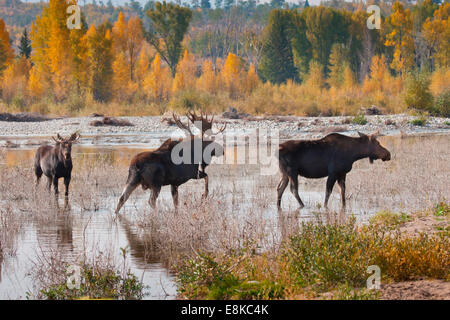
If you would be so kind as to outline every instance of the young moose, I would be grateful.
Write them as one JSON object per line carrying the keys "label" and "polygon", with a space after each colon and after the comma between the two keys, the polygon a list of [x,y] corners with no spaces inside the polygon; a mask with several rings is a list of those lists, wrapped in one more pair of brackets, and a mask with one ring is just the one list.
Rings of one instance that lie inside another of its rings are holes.
{"label": "young moose", "polygon": [[321,139],[312,141],[304,140],[295,141],[293,140],[282,143],[279,148],[279,164],[282,177],[277,188],[278,195],[277,202],[278,209],[281,209],[281,199],[288,182],[290,182],[290,189],[302,209],[304,205],[298,194],[298,175],[308,178],[319,178],[328,177],[326,184],[326,191],[324,205],[327,209],[328,200],[336,180],[340,186],[342,210],[345,210],[345,184],[346,174],[351,171],[353,163],[358,160],[369,157],[370,163],[377,159],[384,161],[390,161],[390,152],[379,144],[377,138],[378,132],[371,135],[366,135],[358,132],[359,137],[350,137],[336,133],[332,133]]}
{"label": "young moose", "polygon": [[34,170],[37,178],[36,183],[37,186],[43,173],[48,179],[48,188],[50,191],[52,183],[56,196],[58,193],[58,182],[59,178],[64,178],[65,190],[65,196],[68,197],[69,191],[69,186],[71,178],[72,165],[71,152],[72,143],[76,142],[80,137],[79,133],[75,132],[68,138],[64,138],[57,134],[56,138],[52,137],[56,144],[55,146],[51,146],[47,145],[39,147],[35,155],[34,164]]}
{"label": "young moose", "polygon": [[[119,199],[115,212],[118,213],[133,191],[140,185],[144,190],[151,189],[151,195],[148,203],[154,209],[156,205],[156,201],[162,186],[170,185],[173,201],[175,208],[178,206],[178,187],[191,179],[204,179],[205,183],[205,187],[203,197],[206,197],[208,193],[208,176],[204,171],[205,167],[210,164],[212,156],[223,156],[223,147],[211,139],[205,139],[203,134],[210,132],[213,119],[209,119],[190,113],[187,118],[193,123],[200,119],[206,125],[200,128],[202,133],[201,138],[195,137],[190,130],[189,121],[186,126],[180,121],[179,117],[173,114],[174,120],[178,127],[188,132],[189,136],[187,139],[174,140],[170,139],[166,140],[159,148],[154,151],[138,153],[131,161],[125,189]],[[184,159],[179,163],[174,163],[172,155]],[[225,127],[224,125],[216,134],[224,131]],[[200,153],[201,159],[200,161],[196,152]]]}

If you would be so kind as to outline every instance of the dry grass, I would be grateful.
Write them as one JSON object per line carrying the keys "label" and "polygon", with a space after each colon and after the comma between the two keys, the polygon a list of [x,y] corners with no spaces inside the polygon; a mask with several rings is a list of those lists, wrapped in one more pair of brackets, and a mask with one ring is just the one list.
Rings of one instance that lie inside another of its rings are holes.
{"label": "dry grass", "polygon": [[[6,245],[13,251],[20,232],[12,232],[31,220],[37,227],[68,222],[75,215],[93,215],[107,212],[111,226],[119,225],[126,230],[130,248],[142,250],[147,260],[164,262],[166,266],[178,270],[181,262],[197,258],[205,253],[214,253],[219,262],[224,260],[223,271],[233,267],[245,255],[252,257],[244,269],[262,284],[257,290],[262,298],[277,297],[281,292],[278,286],[269,285],[270,281],[284,280],[283,296],[292,298],[307,297],[308,293],[303,289],[293,289],[294,278],[287,275],[288,265],[277,258],[285,240],[299,233],[301,221],[318,219],[325,222],[333,221],[334,217],[316,207],[323,201],[325,179],[309,180],[300,178],[300,194],[308,208],[299,211],[291,194],[287,191],[283,198],[284,211],[276,215],[275,202],[275,190],[279,176],[260,176],[258,168],[253,166],[229,166],[213,165],[207,169],[210,176],[210,197],[202,202],[203,181],[191,181],[180,188],[180,209],[174,212],[169,190],[164,187],[158,202],[156,211],[151,210],[147,202],[149,194],[139,189],[134,192],[118,219],[113,213],[113,209],[125,183],[127,172],[127,162],[112,155],[101,156],[79,153],[74,149],[74,167],[70,198],[70,210],[64,207],[61,198],[58,207],[53,197],[45,189],[45,177],[36,191],[30,158],[20,159],[15,162],[6,153],[0,153],[0,200],[2,204],[0,238],[5,248],[5,238],[12,242]],[[376,162],[371,166],[366,159],[356,163],[347,179],[348,215],[355,211],[370,212],[383,209],[408,213],[432,207],[444,199],[450,199],[447,176],[450,170],[449,155],[449,141],[447,135],[427,138],[380,138],[381,142],[391,151],[392,158],[390,162]],[[77,255],[54,261],[77,261],[91,257],[98,249],[86,243],[76,250]],[[387,262],[408,247],[414,249],[417,242],[398,245],[391,242],[382,257]],[[399,272],[398,280],[406,274],[402,266],[396,265],[391,271],[393,279],[398,279],[393,271]],[[336,189],[330,201],[331,207],[339,208],[338,193]],[[55,246],[53,256],[63,255],[62,248]],[[237,260],[225,262],[225,257],[236,256]],[[443,257],[435,256],[433,261],[438,265]],[[246,284],[251,292],[256,285],[250,282]]]}

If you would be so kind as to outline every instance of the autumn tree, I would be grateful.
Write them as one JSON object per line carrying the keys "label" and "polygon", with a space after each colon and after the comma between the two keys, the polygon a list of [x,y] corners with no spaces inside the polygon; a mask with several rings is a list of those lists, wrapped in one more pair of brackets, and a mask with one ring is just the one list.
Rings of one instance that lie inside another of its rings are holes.
{"label": "autumn tree", "polygon": [[197,69],[196,71],[196,64],[194,56],[186,49],[185,49],[183,57],[178,64],[175,77],[173,83],[173,92],[178,92],[176,91],[184,90],[189,88],[193,88],[195,86]]}
{"label": "autumn tree", "polygon": [[389,27],[389,31],[386,35],[385,45],[394,48],[393,59],[392,58],[391,68],[400,73],[403,73],[412,67],[414,63],[414,51],[413,28],[413,24],[409,8],[405,9],[403,4],[397,1],[396,1],[393,6],[391,15],[385,20]]}
{"label": "autumn tree", "polygon": [[14,57],[14,51],[11,46],[10,43],[10,39],[9,34],[6,28],[4,21],[0,18],[0,75],[5,68],[6,68],[9,63],[11,63]]}
{"label": "autumn tree", "polygon": [[424,37],[433,53],[432,58],[439,67],[449,67],[450,65],[450,3],[446,2],[441,5],[434,13],[433,18],[428,18],[423,26]]}
{"label": "autumn tree", "polygon": [[182,42],[187,30],[192,17],[192,11],[188,8],[182,7],[171,3],[167,3],[164,1],[163,3],[157,2],[154,8],[148,9],[147,14],[151,21],[150,28],[146,35],[149,42],[156,50],[162,59],[166,62],[170,69],[173,77],[176,73],[176,67],[182,51]]}
{"label": "autumn tree", "polygon": [[88,54],[89,78],[89,90],[95,100],[104,102],[109,100],[111,96],[113,72],[112,67],[113,58],[112,53],[112,41],[110,31],[107,24],[105,23],[98,27],[98,31],[92,24],[85,36],[86,45]]}
{"label": "autumn tree", "polygon": [[126,61],[128,71],[128,76],[129,80],[134,81],[134,73],[136,62],[143,44],[144,37],[143,32],[143,25],[138,16],[132,17],[126,22],[123,12],[119,12],[118,19],[115,23],[112,30],[113,46],[116,53],[123,55]]}
{"label": "autumn tree", "polygon": [[213,64],[211,60],[204,60],[201,69],[202,72],[200,77],[198,78],[196,86],[198,89],[214,94],[216,93],[218,88],[218,84],[217,77],[214,70]]}
{"label": "autumn tree", "polygon": [[240,75],[241,67],[241,63],[239,57],[232,53],[229,53],[226,59],[223,67],[220,73],[223,83],[226,89],[229,93],[231,97],[236,97],[239,95],[241,83],[241,73]]}
{"label": "autumn tree", "polygon": [[171,76],[170,70],[167,66],[163,66],[159,54],[156,55],[151,65],[150,70],[147,76],[144,80],[143,86],[146,91],[146,95],[150,97],[151,99],[159,102],[168,99],[172,81]]}

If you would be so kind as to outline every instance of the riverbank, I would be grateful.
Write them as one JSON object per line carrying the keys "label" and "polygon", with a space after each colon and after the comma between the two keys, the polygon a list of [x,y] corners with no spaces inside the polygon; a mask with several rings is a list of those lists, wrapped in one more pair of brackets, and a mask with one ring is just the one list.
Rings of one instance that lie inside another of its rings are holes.
{"label": "riverbank", "polygon": [[[238,119],[231,119],[220,116],[215,117],[216,122],[222,124],[227,123],[226,133],[236,133],[250,131],[257,129],[268,130],[278,130],[281,138],[291,139],[306,137],[319,137],[332,132],[369,132],[379,131],[387,135],[450,132],[450,118],[429,117],[424,119],[404,114],[397,115],[373,115],[361,117],[305,117],[283,116],[251,116]],[[176,130],[176,126],[166,121],[171,116],[144,116],[142,117],[120,117],[116,119],[133,124],[129,126],[92,126],[92,122],[102,118],[90,117],[63,118],[25,122],[7,121],[0,121],[0,146],[6,146],[6,141],[21,138],[39,139],[53,136],[57,133],[67,135],[79,129],[82,137],[97,136],[138,136],[135,142],[140,143],[147,143],[149,137],[156,136],[168,137]],[[128,139],[124,138],[122,143],[131,143]]]}

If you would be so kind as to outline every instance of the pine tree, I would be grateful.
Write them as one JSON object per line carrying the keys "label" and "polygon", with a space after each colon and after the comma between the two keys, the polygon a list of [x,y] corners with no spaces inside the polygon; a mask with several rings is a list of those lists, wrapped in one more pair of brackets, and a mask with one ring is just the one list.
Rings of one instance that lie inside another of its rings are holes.
{"label": "pine tree", "polygon": [[289,79],[297,79],[297,71],[294,65],[294,61],[291,44],[292,32],[292,17],[290,11],[276,9],[271,11],[268,24],[264,32],[264,44],[263,51],[259,67],[259,72],[264,79],[277,84],[286,82]]}
{"label": "pine tree", "polygon": [[31,58],[30,57],[32,48],[31,47],[31,41],[28,36],[27,30],[25,27],[20,40],[20,44],[18,48],[19,50],[19,55],[23,57],[23,56],[27,59]]}

